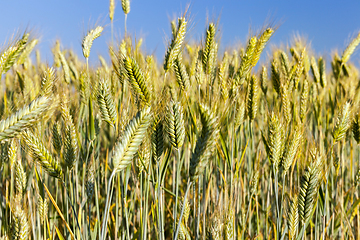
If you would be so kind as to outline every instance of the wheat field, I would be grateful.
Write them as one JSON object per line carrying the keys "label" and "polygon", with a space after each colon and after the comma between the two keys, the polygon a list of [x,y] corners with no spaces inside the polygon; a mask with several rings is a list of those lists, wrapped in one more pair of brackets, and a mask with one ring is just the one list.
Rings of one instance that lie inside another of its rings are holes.
{"label": "wheat field", "polygon": [[[52,49],[53,65],[41,61],[40,52],[35,48],[40,40],[30,32],[25,32],[1,49],[0,62],[1,83],[0,102],[0,239],[75,239],[79,240],[132,239],[280,239],[360,239],[359,191],[360,177],[360,95],[359,70],[350,60],[360,41],[360,33],[343,49],[333,52],[330,60],[317,54],[303,38],[297,38],[288,46],[270,46],[272,37],[280,26],[267,25],[257,32],[250,34],[247,42],[239,47],[235,46],[220,54],[220,30],[216,23],[210,22],[204,27],[203,40],[199,42],[190,41],[187,37],[190,15],[186,13],[170,22],[167,50],[163,59],[145,53],[141,46],[142,40],[136,40],[126,29],[126,17],[131,13],[130,0],[122,0],[121,5],[125,18],[125,36],[118,41],[113,40],[104,56],[91,55],[91,46],[102,33],[105,27],[98,25],[86,33],[82,43],[83,56],[77,56],[71,49],[64,49],[58,40]],[[114,1],[110,0],[109,15],[113,32]],[[90,58],[100,64],[89,65]]]}

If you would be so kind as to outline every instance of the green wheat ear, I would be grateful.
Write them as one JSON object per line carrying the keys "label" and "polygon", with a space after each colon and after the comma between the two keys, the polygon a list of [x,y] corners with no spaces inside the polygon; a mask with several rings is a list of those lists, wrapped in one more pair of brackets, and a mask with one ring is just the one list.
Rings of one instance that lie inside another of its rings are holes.
{"label": "green wheat ear", "polygon": [[257,112],[258,108],[259,94],[260,94],[259,89],[259,85],[257,77],[254,75],[252,75],[248,86],[247,106],[248,115],[251,122],[252,121],[255,119]]}
{"label": "green wheat ear", "polygon": [[121,139],[114,148],[111,153],[111,158],[114,172],[118,172],[126,168],[131,162],[135,154],[136,154],[141,143],[146,134],[147,129],[151,121],[151,114],[150,107],[147,107],[142,110],[137,113],[137,114],[130,122],[126,127]]}
{"label": "green wheat ear", "polygon": [[346,102],[339,113],[335,124],[334,129],[332,134],[335,142],[339,141],[345,137],[346,133],[350,127],[351,125],[351,104],[350,102]]}
{"label": "green wheat ear", "polygon": [[0,141],[6,140],[14,137],[37,122],[40,121],[42,116],[48,111],[52,101],[51,97],[42,96],[34,100],[29,105],[24,107],[8,118],[0,122]]}
{"label": "green wheat ear", "polygon": [[265,31],[261,33],[256,44],[256,47],[255,47],[252,59],[252,66],[255,66],[257,63],[260,57],[260,55],[265,47],[267,43],[273,34],[275,30],[269,27],[270,28],[265,29]]}
{"label": "green wheat ear", "polygon": [[357,113],[354,118],[352,122],[352,130],[355,141],[356,139],[357,144],[360,144],[360,114],[358,113]]}
{"label": "green wheat ear", "polygon": [[312,216],[316,202],[318,193],[318,189],[320,185],[322,177],[323,171],[323,158],[316,152],[311,154],[312,160],[311,164],[305,169],[305,172],[301,178],[300,183],[300,190],[298,198],[298,202],[299,216],[303,224],[307,224],[310,220]]}
{"label": "green wheat ear", "polygon": [[185,137],[185,126],[183,116],[183,111],[181,106],[179,102],[177,102],[171,101],[168,106],[167,108],[166,121],[166,131],[168,134],[169,140],[172,146],[176,149],[178,149],[183,145]]}
{"label": "green wheat ear", "polygon": [[254,52],[256,48],[257,41],[258,41],[256,36],[254,36],[249,39],[249,40],[247,48],[244,55],[241,59],[240,67],[239,68],[236,75],[235,82],[238,85],[243,83],[251,69],[252,65],[252,61],[254,56]]}
{"label": "green wheat ear", "polygon": [[192,154],[190,161],[190,168],[189,172],[191,180],[194,181],[202,174],[208,163],[212,153],[214,150],[217,139],[219,132],[218,126],[217,119],[212,112],[208,107],[204,105],[200,105],[200,114],[201,118],[202,128],[201,132],[197,140],[194,152]]}
{"label": "green wheat ear", "polygon": [[167,50],[165,57],[164,68],[165,72],[167,72],[173,65],[174,61],[180,52],[185,37],[187,22],[186,20],[183,16],[182,18],[178,18],[178,23],[175,35],[173,32],[173,37],[171,42]]}
{"label": "green wheat ear", "polygon": [[291,203],[290,204],[290,209],[288,215],[288,219],[289,237],[290,240],[295,239],[296,239],[297,233],[298,233],[299,219],[298,201],[298,197],[296,194],[292,199]]}
{"label": "green wheat ear", "polygon": [[52,155],[45,146],[42,142],[34,133],[27,131],[25,131],[22,135],[22,139],[25,144],[29,150],[34,161],[41,165],[48,173],[50,176],[61,179],[63,175],[61,167],[59,163]]}
{"label": "green wheat ear", "polygon": [[360,41],[360,31],[357,36],[353,39],[344,51],[341,59],[341,63],[344,64],[348,61],[350,57],[353,53],[358,45],[359,45]]}
{"label": "green wheat ear", "polygon": [[107,80],[101,79],[100,79],[98,83],[96,95],[98,106],[100,110],[101,116],[103,121],[107,122],[110,125],[114,127],[116,123],[117,119],[117,113],[115,104],[112,96],[111,93],[109,85]]}
{"label": "green wheat ear", "polygon": [[94,29],[90,30],[84,38],[82,44],[82,49],[84,57],[87,58],[89,57],[91,48],[94,40],[100,36],[103,30],[103,28],[102,26],[98,26]]}
{"label": "green wheat ear", "polygon": [[133,90],[133,93],[139,97],[141,101],[145,103],[147,106],[150,102],[150,94],[146,85],[146,83],[144,75],[138,64],[133,57],[123,57],[123,66],[124,66],[127,77],[128,80]]}

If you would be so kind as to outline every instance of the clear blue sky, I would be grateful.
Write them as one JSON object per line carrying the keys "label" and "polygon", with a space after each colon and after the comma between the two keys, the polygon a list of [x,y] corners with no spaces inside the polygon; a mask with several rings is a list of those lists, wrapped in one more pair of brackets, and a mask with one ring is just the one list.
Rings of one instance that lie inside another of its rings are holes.
{"label": "clear blue sky", "polygon": [[[148,53],[155,52],[158,60],[162,62],[166,46],[166,40],[171,34],[169,20],[183,13],[188,3],[190,3],[190,22],[191,28],[187,36],[188,39],[202,39],[208,18],[214,20],[220,19],[220,25],[221,44],[223,48],[239,43],[244,43],[249,35],[249,29],[259,30],[268,19],[281,24],[271,41],[272,44],[289,43],[295,33],[299,33],[307,38],[317,54],[329,53],[336,48],[341,53],[349,41],[360,29],[360,1],[326,1],[318,0],[314,1],[274,0],[259,1],[255,0],[240,1],[218,0],[182,0],[178,1],[170,0],[165,1],[149,0],[131,0],[131,10],[128,16],[128,32],[135,36],[144,38],[144,50]],[[52,62],[52,56],[50,50],[56,39],[61,39],[62,47],[71,48],[81,57],[81,41],[87,30],[97,24],[102,24],[105,28],[104,33],[100,38],[95,40],[90,57],[92,62],[97,61],[97,54],[108,56],[107,45],[111,40],[110,20],[108,16],[109,0],[9,0],[1,2],[0,19],[0,43],[5,43],[16,30],[32,29],[41,40],[37,48],[41,50],[43,60]],[[118,38],[124,35],[124,15],[121,8],[120,0],[116,0],[116,6],[114,20],[114,29]],[[359,63],[360,57],[359,50],[351,59],[355,64]]]}

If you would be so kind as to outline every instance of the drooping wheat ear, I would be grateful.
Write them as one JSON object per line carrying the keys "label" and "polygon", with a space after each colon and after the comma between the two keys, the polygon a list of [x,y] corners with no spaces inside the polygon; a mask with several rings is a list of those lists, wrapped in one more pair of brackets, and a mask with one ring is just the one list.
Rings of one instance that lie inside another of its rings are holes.
{"label": "drooping wheat ear", "polygon": [[256,36],[252,36],[254,37],[251,37],[248,43],[248,45],[244,55],[242,56],[240,66],[237,72],[235,80],[235,84],[239,85],[240,84],[245,80],[252,66],[252,60],[254,55],[255,47],[256,49],[257,40]]}
{"label": "drooping wheat ear", "polygon": [[38,122],[48,109],[50,107],[52,99],[48,97],[42,96],[33,101],[28,105],[19,110],[8,118],[4,120],[0,121],[0,141],[6,140],[14,137],[18,134],[34,124],[34,123]]}
{"label": "drooping wheat ear", "polygon": [[161,156],[163,152],[164,146],[164,138],[163,125],[163,121],[159,116],[155,116],[154,119],[154,121],[152,127],[152,136],[151,134],[152,150],[153,156],[156,161],[159,161]]}
{"label": "drooping wheat ear", "polygon": [[37,39],[33,39],[27,44],[21,53],[18,59],[17,64],[24,64],[35,47],[38,44],[39,40]]}
{"label": "drooping wheat ear", "polygon": [[167,72],[173,65],[174,61],[179,53],[180,53],[181,49],[185,37],[187,22],[186,20],[183,16],[182,18],[178,18],[178,24],[177,28],[176,33],[173,37],[171,42],[167,50],[165,57],[164,68],[165,72]]}
{"label": "drooping wheat ear", "polygon": [[318,60],[319,68],[320,79],[320,83],[323,88],[325,88],[327,83],[326,76],[326,71],[325,62],[321,56]]}
{"label": "drooping wheat ear", "polygon": [[268,79],[267,70],[266,66],[262,66],[262,70],[260,74],[260,85],[261,89],[264,94],[265,97],[267,92],[268,87],[267,89],[267,83]]}
{"label": "drooping wheat ear", "polygon": [[92,198],[94,193],[95,181],[95,167],[94,160],[92,157],[90,161],[88,161],[86,175],[86,179],[85,183],[87,198],[88,198],[90,202]]}
{"label": "drooping wheat ear", "polygon": [[227,52],[225,52],[221,63],[220,64],[218,71],[218,76],[220,85],[220,89],[221,95],[224,100],[227,100],[229,96],[228,91],[227,75],[229,66],[229,57]]}
{"label": "drooping wheat ear", "polygon": [[320,74],[319,69],[317,64],[318,64],[314,56],[312,56],[310,61],[311,63],[311,70],[314,77],[314,81],[317,83],[321,82],[320,81]]}
{"label": "drooping wheat ear", "polygon": [[357,144],[360,144],[360,113],[357,113],[354,117],[352,123],[352,130],[355,141],[356,139]]}
{"label": "drooping wheat ear", "polygon": [[272,112],[269,117],[268,124],[268,136],[267,140],[263,135],[263,139],[268,156],[272,164],[273,169],[277,172],[279,168],[284,142],[284,134],[283,125],[274,112]]}
{"label": "drooping wheat ear", "polygon": [[299,220],[298,197],[296,194],[292,199],[291,204],[290,202],[290,207],[287,220],[289,232],[289,240],[297,239],[296,238],[298,232]]}
{"label": "drooping wheat ear", "polygon": [[166,132],[168,133],[168,137],[171,144],[175,149],[180,149],[184,142],[185,136],[185,126],[182,107],[179,102],[177,102],[171,101],[167,107],[166,122]]}
{"label": "drooping wheat ear", "polygon": [[25,33],[22,37],[22,38],[17,41],[14,45],[15,46],[11,46],[2,53],[0,59],[0,75],[7,72],[14,64],[21,54],[25,48],[27,44],[29,36],[29,33]]}
{"label": "drooping wheat ear", "polygon": [[205,44],[204,48],[202,52],[202,59],[204,70],[206,73],[210,69],[211,53],[214,50],[215,46],[215,37],[216,29],[214,23],[210,23],[208,28],[206,31],[206,35]]}
{"label": "drooping wheat ear", "polygon": [[70,84],[71,79],[70,78],[70,70],[69,66],[65,57],[61,51],[59,51],[58,54],[63,70],[64,74],[64,79],[67,84]]}
{"label": "drooping wheat ear", "polygon": [[280,54],[280,58],[281,70],[283,74],[284,75],[286,80],[289,80],[290,70],[290,66],[288,56],[284,51],[281,51]]}
{"label": "drooping wheat ear", "polygon": [[282,109],[286,123],[289,123],[292,117],[291,114],[291,103],[289,95],[288,88],[283,84],[281,84],[280,89],[280,93],[281,99]]}
{"label": "drooping wheat ear", "polygon": [[281,84],[280,73],[279,71],[277,62],[274,59],[271,64],[271,78],[274,90],[276,91],[279,96],[280,94],[280,88]]}
{"label": "drooping wheat ear", "polygon": [[255,118],[257,113],[258,107],[259,96],[260,94],[259,89],[259,85],[257,77],[254,75],[252,75],[248,86],[247,103],[247,109],[250,122],[251,120],[252,122]]}
{"label": "drooping wheat ear", "polygon": [[121,0],[122,9],[124,13],[125,14],[127,15],[130,11],[130,0]]}
{"label": "drooping wheat ear", "polygon": [[310,154],[312,158],[311,164],[306,168],[305,172],[301,178],[300,183],[300,190],[298,198],[298,202],[299,216],[303,224],[306,224],[310,219],[313,213],[315,205],[317,199],[318,191],[321,181],[323,166],[323,160],[321,156],[317,153],[313,154]]}
{"label": "drooping wheat ear", "polygon": [[54,87],[56,77],[55,76],[55,71],[52,67],[50,68],[46,68],[46,69],[43,74],[41,84],[41,95],[44,96],[50,96],[53,92],[53,85]]}
{"label": "drooping wheat ear", "polygon": [[265,47],[270,38],[273,34],[274,33],[274,29],[270,28],[265,29],[259,36],[257,41],[252,60],[252,66],[255,66],[257,63],[260,57],[260,55]]}
{"label": "drooping wheat ear", "polygon": [[18,201],[20,200],[15,200],[15,205],[12,209],[12,222],[11,226],[12,232],[12,239],[20,240],[24,240],[28,239],[28,237],[30,230],[30,225],[28,221],[27,216],[20,203]]}
{"label": "drooping wheat ear", "polygon": [[182,55],[180,52],[174,62],[174,68],[176,76],[176,79],[179,85],[181,90],[185,92],[188,90],[190,84],[189,81],[189,76],[183,63]]}
{"label": "drooping wheat ear", "polygon": [[91,47],[93,43],[94,40],[100,36],[103,30],[103,28],[102,26],[98,26],[94,29],[90,30],[84,38],[82,42],[82,46],[83,56],[86,58],[88,58],[90,53]]}
{"label": "drooping wheat ear", "polygon": [[40,216],[41,221],[44,222],[44,221],[48,215],[48,199],[46,198],[43,199],[40,194],[38,194],[37,207],[38,212]]}
{"label": "drooping wheat ear", "polygon": [[195,149],[191,156],[190,163],[190,168],[189,172],[191,180],[195,181],[203,172],[208,163],[216,144],[217,139],[219,132],[218,126],[217,119],[212,112],[208,107],[204,105],[200,105],[200,114],[202,126],[202,129],[196,143]]}
{"label": "drooping wheat ear", "polygon": [[115,8],[115,0],[110,0],[109,5],[109,15],[110,21],[113,21],[114,14]]}
{"label": "drooping wheat ear", "polygon": [[102,120],[106,122],[114,128],[117,120],[117,113],[116,108],[110,89],[109,85],[107,80],[101,78],[98,83],[96,95],[97,103],[101,114]]}
{"label": "drooping wheat ear", "polygon": [[300,118],[301,122],[304,122],[306,119],[307,110],[309,94],[309,83],[307,79],[305,79],[303,83],[303,87],[300,99]]}
{"label": "drooping wheat ear", "polygon": [[27,179],[26,174],[24,171],[21,161],[21,159],[17,159],[15,162],[15,185],[17,192],[18,195],[19,193],[21,197],[26,188]]}
{"label": "drooping wheat ear", "polygon": [[341,111],[339,112],[332,134],[335,142],[339,141],[345,137],[346,133],[347,132],[351,125],[351,104],[350,102],[346,102],[343,106]]}
{"label": "drooping wheat ear", "polygon": [[360,31],[357,36],[352,40],[348,46],[347,46],[342,55],[341,62],[343,64],[344,64],[348,61],[350,57],[353,53],[358,45],[359,45],[360,41]]}
{"label": "drooping wheat ear", "polygon": [[61,131],[60,126],[58,122],[55,122],[52,129],[52,144],[55,150],[58,154],[60,154],[62,146],[62,142]]}
{"label": "drooping wheat ear", "polygon": [[60,165],[56,159],[56,158],[51,155],[51,154],[45,146],[37,136],[33,133],[29,131],[26,131],[22,133],[22,139],[25,144],[29,150],[29,152],[31,155],[34,161],[41,165],[48,173],[50,176],[55,177],[61,179],[62,177],[62,170]]}
{"label": "drooping wheat ear", "polygon": [[253,174],[253,175],[250,182],[250,194],[252,195],[256,195],[258,190],[258,186],[260,173],[259,170],[256,170]]}
{"label": "drooping wheat ear", "polygon": [[133,90],[133,93],[140,98],[140,100],[146,104],[150,104],[150,94],[146,85],[146,83],[143,72],[142,71],[136,61],[131,57],[124,57],[123,59],[123,63],[127,77],[128,80]]}
{"label": "drooping wheat ear", "polygon": [[286,145],[282,159],[283,173],[285,176],[293,163],[295,159],[295,156],[298,150],[302,140],[303,135],[303,131],[301,127],[302,126],[296,125],[291,135],[288,139]]}
{"label": "drooping wheat ear", "polygon": [[64,153],[64,158],[66,166],[71,171],[78,157],[78,146],[75,126],[67,104],[67,100],[65,96],[64,96],[61,104],[61,108],[62,118],[65,125],[65,130],[63,139]]}
{"label": "drooping wheat ear", "polygon": [[113,172],[118,172],[126,168],[130,164],[140,145],[142,141],[146,134],[146,131],[151,121],[151,116],[150,107],[147,107],[142,110],[138,112],[136,116],[132,119],[126,127],[121,140],[116,145],[112,151],[111,156],[113,168]]}

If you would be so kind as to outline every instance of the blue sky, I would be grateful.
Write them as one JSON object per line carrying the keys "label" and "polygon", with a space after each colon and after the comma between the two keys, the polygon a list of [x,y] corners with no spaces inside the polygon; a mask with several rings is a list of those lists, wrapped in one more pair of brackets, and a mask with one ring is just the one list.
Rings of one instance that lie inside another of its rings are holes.
{"label": "blue sky", "polygon": [[[219,20],[221,43],[222,50],[235,44],[244,43],[249,35],[249,29],[255,32],[268,22],[280,23],[279,28],[271,40],[271,44],[277,45],[281,43],[288,44],[296,33],[306,37],[314,50],[316,54],[328,54],[336,48],[341,53],[351,39],[360,29],[360,1],[317,1],[269,0],[265,1],[249,0],[236,1],[222,0],[163,1],[155,0],[131,0],[131,10],[128,16],[128,32],[137,37],[144,39],[144,50],[148,53],[155,53],[159,61],[162,62],[166,46],[166,40],[171,34],[169,21],[175,17],[181,15],[190,2],[190,27],[187,38],[200,40],[204,36],[207,20]],[[0,42],[2,46],[18,30],[31,29],[41,40],[37,48],[41,50],[43,60],[52,62],[51,48],[57,39],[61,40],[62,47],[71,48],[82,57],[81,50],[81,41],[87,30],[99,23],[105,27],[104,33],[100,38],[95,40],[90,56],[90,62],[96,62],[98,54],[108,56],[107,45],[111,40],[110,21],[108,15],[109,4],[108,0],[19,0],[8,0],[1,3],[0,18]],[[116,6],[114,20],[114,28],[117,39],[122,38],[124,31],[124,15],[121,8],[120,0],[116,0]],[[359,50],[351,59],[355,64],[359,63],[360,57]]]}

